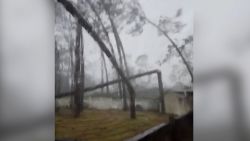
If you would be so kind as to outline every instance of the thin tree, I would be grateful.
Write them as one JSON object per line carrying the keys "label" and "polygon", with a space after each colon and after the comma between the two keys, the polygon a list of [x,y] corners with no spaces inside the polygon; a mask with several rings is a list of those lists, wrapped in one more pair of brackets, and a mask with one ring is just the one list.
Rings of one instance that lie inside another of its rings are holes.
{"label": "thin tree", "polygon": [[[112,44],[110,39],[109,34],[105,26],[104,27],[104,23],[101,17],[100,18],[100,13],[95,6],[94,3],[89,0],[86,0],[87,3],[90,7],[97,19],[97,22],[100,24],[102,32],[104,33],[104,38],[105,36],[104,40],[107,41],[108,45],[110,46],[112,54],[115,56],[116,59],[114,48]],[[118,83],[118,90],[121,95],[122,91],[121,83]],[[119,75],[117,72],[117,77],[119,77]],[[104,68],[107,69],[107,67]],[[108,91],[108,86],[107,89]],[[107,71],[105,72],[107,73]],[[105,75],[107,76],[107,74]],[[108,80],[107,78],[106,80]]]}
{"label": "thin tree", "polygon": [[[100,56],[101,60],[101,68],[100,66],[101,74],[101,83],[104,83],[104,63],[103,59],[104,59],[102,54],[104,53],[101,51],[100,50],[101,58]],[[105,93],[104,92],[102,87],[101,90],[101,94]]]}
{"label": "thin tree", "polygon": [[[99,13],[98,14],[97,10],[94,5],[90,0],[86,0],[89,5],[91,9],[94,13],[97,18],[98,22],[100,23],[105,36],[107,41],[111,48],[112,53],[115,54],[114,51],[113,46],[110,40],[109,35],[104,25]],[[117,39],[117,29],[116,31],[115,29],[116,33],[114,33],[114,28],[116,28],[112,22],[111,24],[113,32],[115,35],[116,42],[117,44],[117,48],[119,59],[120,66],[124,71],[123,63],[123,59],[125,59],[126,60],[124,51],[123,47],[121,50],[121,42],[119,42],[120,38],[118,37]],[[126,89],[124,83],[120,83],[119,81],[118,86],[118,88],[120,96],[123,98],[123,109],[126,110],[128,109],[126,94]],[[126,69],[127,77],[128,75],[128,71],[127,67]],[[102,0],[103,7],[105,7],[103,3],[103,1]],[[105,11],[107,12],[107,8]],[[126,63],[127,65],[127,61],[125,61]],[[117,75],[118,77],[119,79],[119,75]],[[110,13],[109,16],[110,17]],[[110,18],[108,19],[110,20]]]}
{"label": "thin tree", "polygon": [[[129,77],[128,74],[129,74],[128,71],[127,64],[125,65],[125,61],[127,63],[126,58],[122,42],[118,32],[111,13],[109,8],[111,7],[111,3],[110,0],[108,4],[103,1],[101,1],[105,10],[106,14],[107,13],[109,21],[110,21],[111,26],[113,34],[115,38],[117,49],[119,57],[120,66],[122,70],[124,70],[126,73],[127,77]],[[121,95],[123,99],[123,109],[126,110],[127,110],[127,103],[126,92],[126,88],[124,83],[119,84],[122,85],[122,91]]]}
{"label": "thin tree", "polygon": [[80,32],[80,65],[81,63],[80,70],[81,70],[80,75],[80,92],[82,93],[80,97],[80,106],[81,106],[80,108],[81,112],[84,108],[84,97],[85,81],[85,66],[84,51],[84,45],[83,36],[82,27],[78,24]]}
{"label": "thin tree", "polygon": [[[103,52],[102,51],[100,52],[101,56],[101,83],[104,83],[104,72],[106,77],[105,78],[107,83],[109,80],[108,72],[106,60]],[[109,86],[106,86],[106,94],[109,94],[110,93]],[[101,93],[104,93],[103,88],[101,89]]]}

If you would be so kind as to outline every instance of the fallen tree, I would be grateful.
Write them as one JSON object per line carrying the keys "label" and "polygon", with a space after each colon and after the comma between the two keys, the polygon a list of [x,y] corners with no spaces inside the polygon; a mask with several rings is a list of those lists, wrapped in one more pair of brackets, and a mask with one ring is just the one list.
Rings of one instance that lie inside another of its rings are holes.
{"label": "fallen tree", "polygon": [[[161,107],[160,105],[161,109],[161,112],[164,113],[165,111],[165,107],[164,96],[163,96],[164,94],[162,78],[161,73],[159,70],[152,70],[147,72],[134,75],[127,78],[129,80],[135,79],[147,75],[157,74],[158,82],[160,97]],[[105,87],[109,85],[112,85],[120,82],[124,80],[120,79],[117,79],[117,80],[110,81],[102,84],[100,84],[93,86],[85,88],[84,91],[85,93],[91,91]],[[63,98],[69,96],[74,95],[74,92],[68,92],[66,93],[62,93],[58,95],[56,95],[56,99],[61,98]]]}

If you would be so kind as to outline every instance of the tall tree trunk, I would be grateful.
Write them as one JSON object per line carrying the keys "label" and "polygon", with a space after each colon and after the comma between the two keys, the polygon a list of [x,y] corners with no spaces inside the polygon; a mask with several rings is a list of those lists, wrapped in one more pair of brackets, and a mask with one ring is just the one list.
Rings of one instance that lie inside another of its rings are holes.
{"label": "tall tree trunk", "polygon": [[[70,90],[73,91],[74,91],[75,87],[74,78],[73,72],[75,71],[74,66],[75,65],[73,60],[74,56],[74,47],[72,39],[73,38],[69,39],[69,47],[70,61],[70,65],[69,76]],[[70,107],[73,108],[74,106],[74,98],[75,97],[71,96],[70,101]]]}
{"label": "tall tree trunk", "polygon": [[[125,65],[125,69],[124,67],[125,61],[126,59],[122,43],[118,32],[115,24],[112,17],[111,16],[110,10],[109,9],[107,5],[102,1],[102,3],[108,16],[109,20],[111,24],[111,26],[115,39],[117,47],[119,58],[121,69],[126,72],[127,76],[128,74],[126,66]],[[126,88],[124,83],[120,84],[122,85],[122,93],[121,93],[123,100],[123,109],[126,110],[128,109],[126,94]]]}
{"label": "tall tree trunk", "polygon": [[[127,76],[128,77],[129,77],[129,73],[128,71],[126,58],[122,42],[121,41],[119,34],[112,18],[111,17],[110,13],[108,11],[109,17],[109,19],[111,23],[111,25],[114,35],[116,41],[117,47],[119,54],[121,68],[126,72]],[[128,108],[127,99],[126,92],[126,88],[124,83],[120,84],[122,85],[122,89],[123,103],[123,110],[125,110],[125,112]]]}
{"label": "tall tree trunk", "polygon": [[184,64],[188,71],[191,78],[191,82],[193,83],[193,73],[188,63],[180,50],[176,43],[171,39],[169,35],[165,32],[157,25],[147,18],[145,17],[143,18],[150,24],[156,28],[169,40],[173,47],[174,47],[181,58]]}
{"label": "tall tree trunk", "polygon": [[[106,82],[110,81],[109,80],[108,71],[105,57],[103,51],[102,53],[103,63],[105,75],[106,77]],[[106,89],[106,93],[109,94],[110,93],[109,86],[107,86]]]}
{"label": "tall tree trunk", "polygon": [[[115,25],[110,15],[109,16],[109,20],[110,18],[111,25],[114,35],[116,43],[119,56],[119,60],[121,69],[126,72],[126,68],[125,70],[123,62],[124,62],[122,55],[123,57],[122,52],[121,46],[122,47],[121,42],[119,42],[120,40],[120,38]],[[122,90],[121,94],[123,99],[123,109],[126,110],[127,110],[128,105],[127,107],[126,91],[126,88],[123,82],[121,82]]]}
{"label": "tall tree trunk", "polygon": [[75,59],[75,65],[74,78],[75,84],[74,101],[74,107],[75,111],[74,115],[75,117],[79,117],[80,116],[81,108],[81,94],[82,86],[81,80],[82,82],[81,73],[81,59],[82,55],[81,48],[81,32],[82,34],[81,27],[82,29],[81,25],[77,24],[76,33],[76,38]]}
{"label": "tall tree trunk", "polygon": [[108,49],[105,44],[98,35],[93,29],[93,27],[85,20],[76,7],[71,1],[65,0],[58,0],[66,9],[69,13],[71,13],[74,17],[78,19],[78,23],[82,25],[84,28],[98,44],[99,46],[109,59],[127,86],[130,96],[130,115],[131,119],[135,119],[136,118],[135,107],[135,92],[133,87],[130,82],[126,77],[123,72],[120,68],[114,57]]}
{"label": "tall tree trunk", "polygon": [[[107,66],[105,57],[103,51],[102,53],[102,49],[100,53],[101,53],[101,83],[104,83],[104,74],[105,76],[106,82],[108,82],[109,81],[108,74]],[[110,93],[109,88],[109,86],[107,86],[106,89],[106,94],[109,94]],[[104,93],[103,88],[101,89],[101,93]]]}
{"label": "tall tree trunk", "polygon": [[117,46],[119,46],[119,51],[120,49],[121,55],[123,60],[122,61],[125,67],[125,71],[127,75],[128,76],[129,76],[129,72],[128,68],[127,61],[123,45],[122,41],[119,34],[117,30],[117,28],[112,17],[111,16],[109,12],[108,11],[109,17],[109,21],[110,19],[112,29],[113,31]]}
{"label": "tall tree trunk", "polygon": [[[105,36],[108,43],[111,49],[111,51],[115,58],[116,58],[113,45],[112,45],[108,32],[105,27],[101,18],[92,2],[90,0],[86,0],[92,10],[97,18],[98,22],[100,23]],[[120,82],[119,84],[118,82],[118,89],[120,94],[122,93],[121,86]],[[117,78],[119,78],[119,75],[117,71]],[[108,78],[106,73],[107,80],[106,78],[107,82],[108,80]],[[110,91],[108,90],[109,88],[107,87],[107,91]],[[105,69],[107,69],[106,67]],[[105,72],[107,73],[107,71]]]}
{"label": "tall tree trunk", "polygon": [[[101,59],[101,69],[100,67],[101,71],[101,83],[104,83],[104,60],[103,53],[100,49]],[[104,92],[102,87],[101,90],[101,94],[105,93]]]}
{"label": "tall tree trunk", "polygon": [[83,36],[82,29],[81,25],[78,24],[80,29],[80,45],[81,49],[80,54],[81,55],[80,58],[81,67],[80,70],[81,68],[80,79],[81,83],[80,84],[81,88],[80,90],[82,94],[80,97],[81,111],[85,110],[84,109],[84,97],[85,81],[85,64],[84,59],[85,61],[84,56],[84,45]]}
{"label": "tall tree trunk", "polygon": [[[127,63],[127,58],[126,58],[126,55],[124,50],[124,48],[122,43],[121,40],[120,41],[121,42],[121,51],[122,51],[123,59],[124,59],[124,65],[125,65],[125,68],[126,70],[125,69],[127,76],[130,76],[130,73],[129,73],[128,63]],[[120,39],[120,38],[119,38]]]}

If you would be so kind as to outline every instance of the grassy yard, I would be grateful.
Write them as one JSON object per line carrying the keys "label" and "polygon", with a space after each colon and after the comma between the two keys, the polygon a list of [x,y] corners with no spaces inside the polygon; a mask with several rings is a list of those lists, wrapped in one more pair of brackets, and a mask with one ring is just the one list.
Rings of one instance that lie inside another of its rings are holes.
{"label": "grassy yard", "polygon": [[147,112],[137,112],[137,119],[133,120],[129,119],[129,113],[127,112],[111,110],[107,111],[99,110],[87,110],[82,113],[81,114],[80,118],[75,119],[69,116],[65,117],[58,114],[56,116],[56,139],[76,139],[80,141],[121,141],[127,139],[136,135],[156,125],[164,122],[168,122],[168,119],[166,115],[161,115],[157,113]]}

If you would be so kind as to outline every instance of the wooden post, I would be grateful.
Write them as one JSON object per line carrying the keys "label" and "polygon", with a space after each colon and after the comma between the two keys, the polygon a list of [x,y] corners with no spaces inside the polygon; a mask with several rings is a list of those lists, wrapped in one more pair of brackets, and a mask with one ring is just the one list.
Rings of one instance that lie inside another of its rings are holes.
{"label": "wooden post", "polygon": [[157,71],[158,82],[159,88],[160,98],[160,102],[161,106],[159,107],[161,107],[161,111],[159,112],[164,113],[165,113],[165,108],[164,95],[164,91],[163,87],[162,76],[160,71]]}

